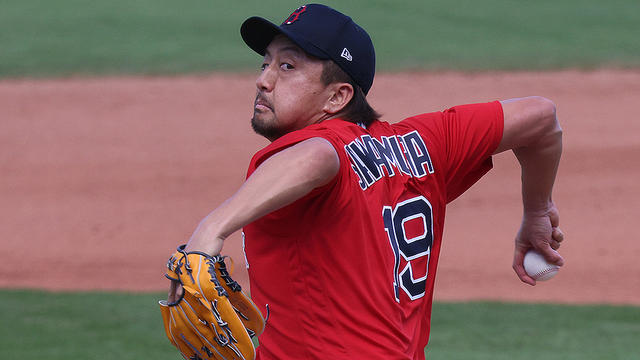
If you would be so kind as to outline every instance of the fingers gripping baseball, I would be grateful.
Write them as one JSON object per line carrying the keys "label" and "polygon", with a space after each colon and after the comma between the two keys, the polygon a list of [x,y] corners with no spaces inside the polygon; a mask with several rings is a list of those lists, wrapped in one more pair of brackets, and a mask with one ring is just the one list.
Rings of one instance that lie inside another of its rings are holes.
{"label": "fingers gripping baseball", "polygon": [[555,227],[553,228],[552,229],[552,233],[550,245],[552,249],[557,250],[560,248],[561,244],[564,239],[564,234],[559,227]]}
{"label": "fingers gripping baseball", "polygon": [[562,266],[565,261],[557,251],[564,239],[564,234],[559,227],[559,214],[555,206],[551,206],[549,210],[540,214],[525,214],[519,231],[515,240],[515,247],[513,263],[513,269],[521,280],[526,283],[534,286],[537,282],[527,274],[524,268],[524,257],[528,250],[534,249],[540,253],[549,263]]}

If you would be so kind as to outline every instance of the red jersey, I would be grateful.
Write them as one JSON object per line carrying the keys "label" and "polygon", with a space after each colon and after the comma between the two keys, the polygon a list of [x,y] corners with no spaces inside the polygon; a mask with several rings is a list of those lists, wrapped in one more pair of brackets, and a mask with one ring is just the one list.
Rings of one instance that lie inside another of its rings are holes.
{"label": "red jersey", "polygon": [[270,315],[257,352],[258,359],[423,359],[429,336],[433,288],[442,238],[446,204],[464,192],[492,167],[491,156],[502,138],[503,112],[499,102],[454,107],[445,111],[414,116],[395,124],[376,121],[367,128],[339,119],[328,120],[285,135],[255,154],[250,164],[248,176],[265,160],[275,153],[309,138],[322,137],[333,145],[339,157],[340,169],[332,181],[291,204],[244,227],[245,251],[250,279],[252,298],[260,309],[270,308]]}

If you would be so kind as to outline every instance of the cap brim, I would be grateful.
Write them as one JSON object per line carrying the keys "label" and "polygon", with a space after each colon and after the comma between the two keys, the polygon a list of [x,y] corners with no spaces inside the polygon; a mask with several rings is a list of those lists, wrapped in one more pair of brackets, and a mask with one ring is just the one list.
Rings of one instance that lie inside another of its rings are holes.
{"label": "cap brim", "polygon": [[275,37],[280,34],[284,35],[306,52],[313,56],[322,59],[330,59],[328,55],[311,43],[304,39],[288,31],[284,30],[280,27],[265,19],[260,17],[251,17],[244,21],[240,30],[242,38],[249,47],[260,55],[265,56],[266,49]]}
{"label": "cap brim", "polygon": [[264,56],[268,45],[270,44],[274,37],[282,32],[278,26],[261,17],[252,17],[246,20],[245,20],[240,29],[241,35],[246,44],[253,50],[259,54]]}

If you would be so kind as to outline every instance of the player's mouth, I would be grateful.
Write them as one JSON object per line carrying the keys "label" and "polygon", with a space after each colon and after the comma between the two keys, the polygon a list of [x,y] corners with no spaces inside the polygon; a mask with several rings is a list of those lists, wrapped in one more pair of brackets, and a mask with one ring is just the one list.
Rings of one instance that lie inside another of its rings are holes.
{"label": "player's mouth", "polygon": [[262,111],[273,110],[271,105],[264,97],[259,94],[256,97],[254,104],[254,110],[258,111]]}

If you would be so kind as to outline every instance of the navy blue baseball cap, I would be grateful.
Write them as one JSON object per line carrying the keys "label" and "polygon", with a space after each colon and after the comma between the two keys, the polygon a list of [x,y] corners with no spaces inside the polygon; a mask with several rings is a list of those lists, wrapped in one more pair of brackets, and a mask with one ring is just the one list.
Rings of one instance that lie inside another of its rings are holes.
{"label": "navy blue baseball cap", "polygon": [[279,26],[261,17],[252,17],[244,21],[241,27],[241,35],[246,44],[259,54],[264,56],[267,47],[276,35],[283,34],[303,50],[316,58],[333,61],[354,80],[366,95],[372,86],[375,73],[375,53],[372,41],[366,31],[358,25],[349,17],[327,6],[319,4],[309,4],[300,7],[294,11]]}

